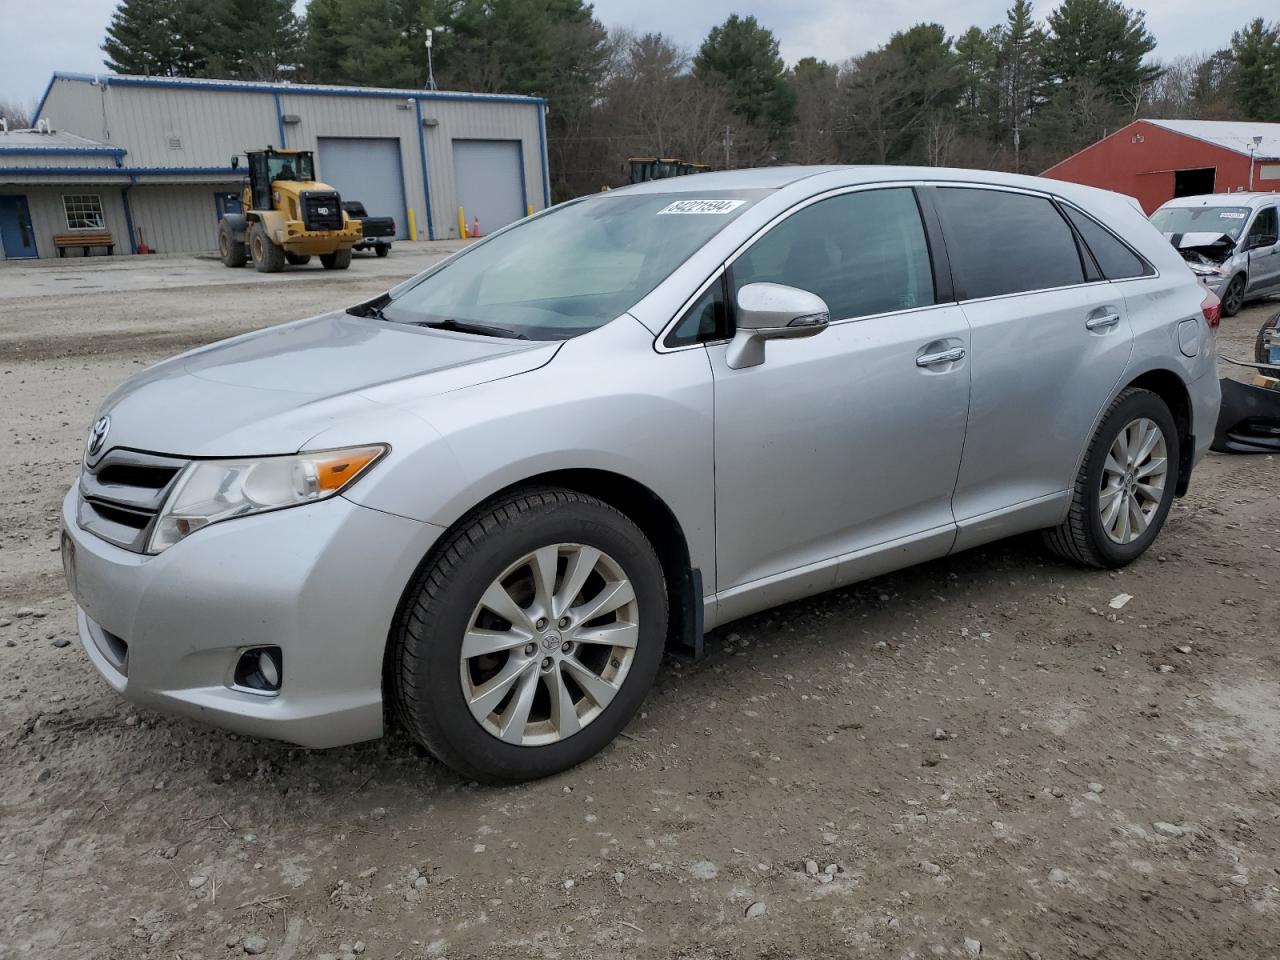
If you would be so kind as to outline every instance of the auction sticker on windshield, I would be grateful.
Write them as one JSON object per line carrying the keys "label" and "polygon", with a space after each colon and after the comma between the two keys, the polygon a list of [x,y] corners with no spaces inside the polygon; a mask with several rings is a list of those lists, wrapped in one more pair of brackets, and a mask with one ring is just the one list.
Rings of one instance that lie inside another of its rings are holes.
{"label": "auction sticker on windshield", "polygon": [[1244,212],[1230,211],[1221,211],[1218,216],[1222,219],[1244,219],[1246,215]]}
{"label": "auction sticker on windshield", "polygon": [[713,199],[691,199],[673,202],[658,212],[659,215],[668,214],[727,214],[747,202],[743,200]]}

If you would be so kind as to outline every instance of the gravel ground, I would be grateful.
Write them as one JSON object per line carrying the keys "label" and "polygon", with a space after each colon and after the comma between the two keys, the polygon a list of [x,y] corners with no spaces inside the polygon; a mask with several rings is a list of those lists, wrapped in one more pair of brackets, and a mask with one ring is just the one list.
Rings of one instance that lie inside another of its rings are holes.
{"label": "gravel ground", "polygon": [[[80,958],[396,958],[757,957],[1274,958],[1280,913],[1280,667],[1276,646],[1280,609],[1280,500],[1273,458],[1210,456],[1149,556],[1120,573],[1083,572],[1051,560],[1033,537],[1005,542],[755,616],[716,632],[702,663],[667,662],[644,712],[618,742],[581,768],[540,783],[498,790],[461,782],[396,733],[379,742],[322,752],[251,740],[130,707],[98,680],[79,648],[58,558],[57,501],[73,481],[91,409],[113,385],[146,364],[194,345],[373,295],[390,280],[356,263],[348,275],[175,285],[129,277],[122,290],[95,272],[96,289],[0,298],[0,384],[12,459],[0,487],[0,957]],[[1224,323],[1223,351],[1246,355],[1266,309],[1257,306]],[[26,268],[0,267],[0,288]]]}

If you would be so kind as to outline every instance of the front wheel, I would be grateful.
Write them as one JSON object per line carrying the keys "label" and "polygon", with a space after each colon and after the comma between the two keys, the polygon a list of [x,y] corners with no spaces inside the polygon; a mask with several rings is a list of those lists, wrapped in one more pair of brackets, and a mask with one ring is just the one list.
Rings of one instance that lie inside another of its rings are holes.
{"label": "front wheel", "polygon": [[352,259],[352,249],[350,247],[337,250],[332,253],[320,255],[320,260],[324,269],[337,270],[344,270],[349,267]]}
{"label": "front wheel", "polygon": [[1112,403],[1096,431],[1075,482],[1069,515],[1062,525],[1045,532],[1046,543],[1057,555],[1085,566],[1111,568],[1124,566],[1141,556],[1159,534],[1174,497],[1180,460],[1180,438],[1167,404],[1155,392],[1132,387],[1122,392]]}
{"label": "front wheel", "polygon": [[1236,275],[1229,283],[1221,297],[1222,313],[1223,317],[1233,317],[1239,313],[1244,303],[1246,280],[1243,275]]}
{"label": "front wheel", "polygon": [[254,223],[250,229],[250,248],[256,269],[260,272],[269,273],[282,271],[285,264],[285,251],[270,239],[261,223]]}
{"label": "front wheel", "polygon": [[586,760],[614,739],[637,711],[659,668],[667,630],[666,588],[662,568],[647,538],[625,515],[597,499],[570,490],[540,489],[516,494],[479,510],[444,543],[408,590],[393,635],[388,667],[400,716],[411,733],[439,759],[468,778],[495,783],[511,783],[548,776]]}

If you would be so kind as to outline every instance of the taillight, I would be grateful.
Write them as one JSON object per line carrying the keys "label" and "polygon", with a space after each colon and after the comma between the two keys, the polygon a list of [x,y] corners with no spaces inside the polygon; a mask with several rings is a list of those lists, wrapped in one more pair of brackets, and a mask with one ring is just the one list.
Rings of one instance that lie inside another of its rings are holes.
{"label": "taillight", "polygon": [[1209,328],[1216,331],[1220,324],[1222,316],[1221,300],[1213,291],[1206,288],[1205,295],[1201,305],[1203,315]]}

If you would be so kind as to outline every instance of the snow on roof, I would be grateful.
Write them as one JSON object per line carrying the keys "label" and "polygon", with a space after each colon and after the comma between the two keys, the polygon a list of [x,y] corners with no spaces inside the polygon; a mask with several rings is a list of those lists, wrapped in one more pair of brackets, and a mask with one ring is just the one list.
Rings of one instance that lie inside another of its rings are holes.
{"label": "snow on roof", "polygon": [[1280,123],[1244,121],[1177,120],[1149,119],[1144,121],[1182,135],[1205,141],[1244,155],[1250,155],[1249,146],[1254,137],[1261,137],[1261,141],[1254,153],[1257,159],[1280,159]]}

